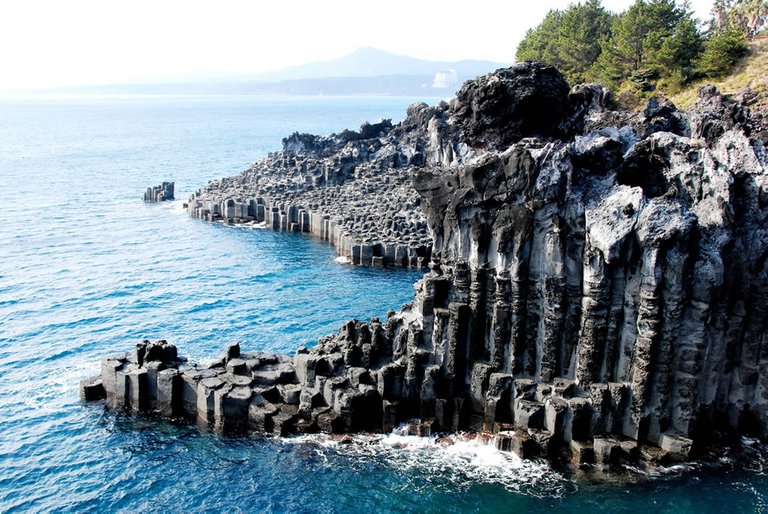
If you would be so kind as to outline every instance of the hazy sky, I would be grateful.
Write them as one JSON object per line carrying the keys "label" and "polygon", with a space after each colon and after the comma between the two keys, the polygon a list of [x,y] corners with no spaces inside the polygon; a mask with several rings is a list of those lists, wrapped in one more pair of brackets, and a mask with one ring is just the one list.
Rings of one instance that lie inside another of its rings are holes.
{"label": "hazy sky", "polygon": [[[251,74],[318,60],[335,58],[365,46],[432,60],[484,59],[512,63],[516,45],[529,27],[536,25],[550,8],[566,8],[570,0],[477,0],[453,1],[387,0],[373,4],[360,0],[221,0],[215,1],[178,0],[12,0],[0,2],[0,91],[68,85],[150,81],[192,74],[221,73]],[[707,19],[712,0],[693,0],[692,6],[698,16]],[[604,0],[602,4],[614,11],[626,9],[632,0]]]}

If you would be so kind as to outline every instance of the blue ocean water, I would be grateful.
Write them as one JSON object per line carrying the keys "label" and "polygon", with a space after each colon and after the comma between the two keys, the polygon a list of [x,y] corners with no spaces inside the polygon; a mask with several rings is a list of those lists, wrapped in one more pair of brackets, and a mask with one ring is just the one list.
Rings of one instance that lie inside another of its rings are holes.
{"label": "blue ocean water", "polygon": [[325,438],[220,437],[189,426],[106,413],[101,405],[82,405],[78,399],[78,380],[96,373],[100,356],[124,351],[142,338],[166,338],[178,345],[181,353],[200,360],[216,357],[228,342],[239,341],[244,348],[289,352],[337,329],[346,319],[379,316],[411,299],[418,273],[401,270],[364,270],[337,263],[332,247],[305,236],[214,225],[186,217],[179,202],[146,206],[139,198],[146,186],[173,179],[180,199],[212,178],[235,174],[259,157],[280,147],[280,139],[294,131],[328,133],[383,118],[401,119],[411,98],[96,97],[0,100],[0,188],[4,196],[0,213],[0,512],[31,511],[90,512],[118,511],[373,512],[548,512],[554,510],[632,513],[645,508],[663,512],[768,512],[768,479],[763,468],[727,472],[675,471],[641,485],[577,485],[541,463],[525,462],[473,441],[442,448],[429,440],[392,435],[343,446]]}

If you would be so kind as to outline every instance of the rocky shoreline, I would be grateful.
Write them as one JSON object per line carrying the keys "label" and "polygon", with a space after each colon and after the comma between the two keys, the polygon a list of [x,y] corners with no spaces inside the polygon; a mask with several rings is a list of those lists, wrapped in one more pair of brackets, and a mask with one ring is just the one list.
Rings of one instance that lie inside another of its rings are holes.
{"label": "rocky shoreline", "polygon": [[[474,426],[462,427],[460,411],[435,400],[433,418],[403,418],[405,406],[400,404],[403,377],[396,373],[373,373],[364,367],[350,367],[347,376],[336,376],[333,362],[315,359],[303,348],[293,359],[285,355],[262,352],[242,352],[237,344],[230,345],[220,358],[208,365],[192,363],[177,354],[176,347],[164,341],[144,341],[132,352],[102,359],[100,376],[80,382],[81,397],[85,402],[105,399],[108,409],[139,415],[151,415],[188,421],[223,434],[259,433],[280,436],[320,433],[332,434],[389,433],[398,428],[404,434],[425,437],[435,435],[437,426],[442,428],[438,444],[451,445],[455,439],[478,439],[503,451],[511,451],[524,459],[547,458],[555,464],[577,470],[606,471],[623,469],[624,465],[641,466],[645,469],[685,460],[691,449],[690,441],[680,438],[665,440],[661,449],[618,436],[595,436],[588,442],[572,439],[569,444],[553,444],[568,432],[582,440],[590,423],[582,419],[567,419],[563,409],[545,413],[556,421],[551,432],[545,427],[547,420],[544,411],[531,415],[527,405],[538,397],[561,400],[565,406],[575,399],[576,387],[572,381],[555,381],[555,390],[542,389],[528,379],[514,381],[515,404],[519,413],[514,423],[498,423],[487,417]],[[370,323],[375,334],[383,328],[376,319]],[[356,328],[365,331],[367,325],[355,323]],[[340,438],[341,443],[351,443],[355,440]],[[354,331],[352,321],[344,328]],[[343,367],[344,363],[339,359],[335,366]]]}
{"label": "rocky shoreline", "polygon": [[237,176],[212,181],[193,195],[184,205],[191,216],[210,221],[219,221],[231,224],[260,223],[275,230],[307,233],[333,244],[339,255],[355,265],[380,267],[389,266],[425,268],[429,261],[432,244],[419,196],[412,186],[412,180],[417,170],[425,166],[451,167],[460,165],[473,155],[469,147],[459,142],[453,128],[447,122],[448,106],[445,102],[433,107],[423,104],[412,104],[403,123],[393,125],[389,120],[363,124],[358,132],[350,130],[324,137],[296,133],[284,139],[282,151],[271,154]]}
{"label": "rocky shoreline", "polygon": [[[265,222],[276,228],[309,231],[321,212],[322,228],[356,264],[390,264],[386,228],[353,215],[330,232],[331,212],[343,213],[350,190],[321,205],[324,193],[397,176],[410,176],[421,201],[402,200],[426,219],[432,244],[428,254],[416,255],[416,265],[429,264],[413,302],[385,320],[351,321],[310,349],[300,348],[294,357],[242,352],[234,345],[212,366],[203,367],[180,360],[172,344],[143,342],[131,354],[103,360],[101,377],[82,383],[83,398],[106,397],[109,408],[194,419],[217,430],[276,433],[388,431],[406,421],[419,433],[489,432],[501,449],[583,467],[609,468],[617,464],[694,458],[725,438],[747,435],[768,438],[768,257],[768,160],[765,118],[751,113],[744,100],[720,96],[714,88],[702,88],[698,106],[684,113],[665,101],[651,100],[642,114],[615,110],[607,90],[593,84],[570,89],[555,68],[528,62],[467,82],[449,105],[411,107],[406,121],[396,127],[380,126],[361,146],[392,140],[349,168],[341,157],[359,141],[296,135],[286,140],[282,153],[269,158],[284,163],[270,180],[268,159],[238,177],[213,183],[197,193],[187,208],[206,219],[258,220],[263,205]],[[382,220],[404,210],[391,207]]]}

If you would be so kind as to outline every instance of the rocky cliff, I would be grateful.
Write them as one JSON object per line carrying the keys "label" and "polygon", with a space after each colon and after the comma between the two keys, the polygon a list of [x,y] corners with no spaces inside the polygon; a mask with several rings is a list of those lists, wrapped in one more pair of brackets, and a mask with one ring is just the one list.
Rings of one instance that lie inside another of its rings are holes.
{"label": "rocky cliff", "polygon": [[[768,341],[765,336],[768,299],[768,157],[764,117],[751,113],[741,100],[722,96],[712,88],[702,88],[698,105],[688,113],[655,99],[639,115],[612,109],[609,92],[594,84],[569,89],[555,68],[528,62],[466,83],[449,105],[412,107],[405,122],[396,128],[383,127],[392,148],[367,161],[372,167],[350,171],[371,181],[401,173],[398,163],[404,158],[433,242],[428,272],[419,283],[415,301],[385,321],[351,322],[293,358],[240,353],[237,347],[206,370],[176,360],[175,352],[144,342],[134,354],[104,360],[101,380],[111,407],[187,415],[224,430],[235,428],[277,432],[389,430],[402,421],[415,419],[420,432],[495,431],[499,446],[528,456],[543,455],[605,465],[624,459],[652,458],[655,451],[685,455],[707,446],[715,437],[748,433],[768,437]],[[295,182],[332,182],[345,172],[342,157],[350,142],[328,151],[327,141],[294,137],[285,143],[306,151]],[[98,394],[99,382],[84,384],[84,395]],[[315,168],[309,163],[339,159],[334,167]]]}
{"label": "rocky cliff", "polygon": [[447,103],[443,102],[433,107],[423,104],[414,104],[409,109],[405,120],[395,126],[388,120],[361,126],[359,131],[348,130],[325,137],[296,133],[284,139],[282,149],[257,162],[238,176],[212,181],[190,198],[186,206],[191,215],[205,220],[232,223],[262,223],[275,230],[305,232],[332,243],[340,256],[348,258],[353,265],[423,267],[428,263],[432,243],[424,215],[420,207],[421,199],[412,186],[412,176],[421,167],[452,167],[465,162],[474,152],[457,137],[456,128],[447,122],[451,111]]}

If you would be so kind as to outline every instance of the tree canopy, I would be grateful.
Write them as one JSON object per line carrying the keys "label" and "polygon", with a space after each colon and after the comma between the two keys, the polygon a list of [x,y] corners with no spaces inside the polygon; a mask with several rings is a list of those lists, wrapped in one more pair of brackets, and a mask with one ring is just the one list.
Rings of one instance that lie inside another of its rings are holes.
{"label": "tree canopy", "polygon": [[698,77],[724,75],[746,52],[746,38],[752,37],[765,28],[768,17],[768,0],[715,0],[709,31],[701,30],[686,1],[678,3],[674,0],[637,0],[624,12],[612,14],[603,7],[600,0],[587,0],[562,10],[551,10],[538,26],[529,30],[517,50],[517,60],[540,60],[558,67],[570,82],[599,81],[614,88],[650,91],[660,86],[670,89],[677,88]]}
{"label": "tree canopy", "polygon": [[601,53],[601,41],[609,36],[613,17],[601,4],[600,0],[588,0],[582,4],[576,4],[563,11],[553,10],[546,15],[544,21],[537,27],[528,31],[525,38],[517,48],[517,60],[541,60],[556,66],[566,77],[572,83],[587,81],[587,72]]}

